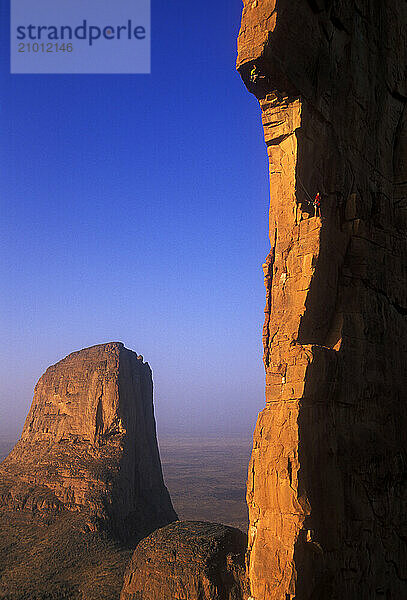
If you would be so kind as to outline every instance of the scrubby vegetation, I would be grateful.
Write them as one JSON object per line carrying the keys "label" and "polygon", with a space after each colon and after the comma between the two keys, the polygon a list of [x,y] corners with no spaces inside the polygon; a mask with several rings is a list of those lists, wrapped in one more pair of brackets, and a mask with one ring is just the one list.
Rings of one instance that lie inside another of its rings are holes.
{"label": "scrubby vegetation", "polygon": [[4,513],[0,518],[0,600],[83,600],[117,600],[122,585],[124,569],[131,553],[129,548],[121,546],[102,534],[83,531],[83,524],[79,516],[65,513],[48,522],[25,511]]}

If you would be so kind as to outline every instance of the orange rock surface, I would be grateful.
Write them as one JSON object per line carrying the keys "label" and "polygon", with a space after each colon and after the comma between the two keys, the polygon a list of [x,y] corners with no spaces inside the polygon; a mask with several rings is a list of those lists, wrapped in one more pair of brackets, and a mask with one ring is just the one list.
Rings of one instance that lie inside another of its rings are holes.
{"label": "orange rock surface", "polygon": [[[249,472],[247,495],[250,516],[248,566],[253,600],[302,600],[396,598],[407,597],[407,533],[405,516],[407,507],[407,385],[406,372],[407,328],[407,196],[407,59],[407,3],[397,0],[389,4],[380,0],[245,0],[238,44],[238,69],[247,87],[259,100],[270,167],[271,202],[269,215],[271,251],[263,267],[267,294],[263,337],[266,374],[266,407],[258,417]],[[312,204],[318,192],[321,198],[320,211]]]}
{"label": "orange rock surface", "polygon": [[246,600],[245,552],[247,543],[247,536],[237,529],[214,523],[189,521],[187,522],[176,522],[154,532],[139,543],[127,568],[120,598],[124,600]]}
{"label": "orange rock surface", "polygon": [[48,369],[36,385],[33,402],[25,423],[21,438],[10,454],[0,465],[0,508],[56,513],[67,510],[86,515],[86,527],[91,530],[109,528],[121,537],[137,539],[176,518],[167,489],[164,485],[157,443],[153,405],[153,390],[151,370],[142,357],[127,349],[120,343],[109,343],[88,348],[72,354]]}

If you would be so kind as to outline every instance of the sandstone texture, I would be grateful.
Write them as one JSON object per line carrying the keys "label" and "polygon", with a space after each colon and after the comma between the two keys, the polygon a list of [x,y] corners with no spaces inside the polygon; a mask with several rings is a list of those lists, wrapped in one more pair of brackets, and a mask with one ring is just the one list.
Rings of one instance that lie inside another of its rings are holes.
{"label": "sandstone texture", "polygon": [[[238,44],[238,69],[247,87],[259,100],[270,167],[271,206],[269,215],[271,251],[263,267],[267,294],[263,335],[266,376],[266,407],[258,417],[249,472],[247,495],[250,517],[248,562],[252,598],[256,600],[359,600],[407,598],[407,375],[406,364],[407,336],[407,106],[407,3],[402,0],[245,0]],[[312,203],[317,193],[321,195],[320,215]]]}
{"label": "sandstone texture", "polygon": [[135,551],[126,572],[120,600],[246,600],[248,596],[245,569],[245,553],[247,545],[247,536],[237,529],[218,524],[190,521],[192,522],[176,522],[156,531],[140,542]]}
{"label": "sandstone texture", "polygon": [[0,509],[27,510],[48,515],[68,510],[83,515],[88,530],[108,529],[121,538],[139,539],[153,530],[176,519],[168,492],[164,484],[157,443],[153,405],[153,390],[151,369],[142,357],[124,347],[123,343],[107,343],[75,352],[48,369],[36,384],[33,402],[25,423],[21,438],[10,454],[0,465]]}

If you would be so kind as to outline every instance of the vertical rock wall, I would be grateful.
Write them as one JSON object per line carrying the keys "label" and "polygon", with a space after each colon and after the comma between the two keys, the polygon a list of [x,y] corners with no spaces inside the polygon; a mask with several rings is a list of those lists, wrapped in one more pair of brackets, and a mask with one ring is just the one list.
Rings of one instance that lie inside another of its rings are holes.
{"label": "vertical rock wall", "polygon": [[124,347],[122,343],[108,343],[75,352],[47,370],[37,383],[32,404],[19,442],[0,466],[0,508],[29,509],[35,512],[63,511],[68,510],[86,516],[87,528],[94,529],[107,526],[121,537],[139,539],[155,529],[176,519],[168,492],[164,484],[156,436],[153,402],[153,387],[151,369],[142,357]]}
{"label": "vertical rock wall", "polygon": [[[259,99],[270,166],[270,253],[264,266],[267,295],[263,336],[266,374],[266,407],[260,414],[256,428],[247,491],[250,519],[248,558],[252,597],[256,600],[349,600],[407,598],[407,435],[407,389],[406,366],[407,336],[407,120],[406,99],[407,3],[402,0],[245,0],[239,41],[238,69],[247,87]],[[319,191],[321,198],[321,215],[316,215],[312,201]]]}

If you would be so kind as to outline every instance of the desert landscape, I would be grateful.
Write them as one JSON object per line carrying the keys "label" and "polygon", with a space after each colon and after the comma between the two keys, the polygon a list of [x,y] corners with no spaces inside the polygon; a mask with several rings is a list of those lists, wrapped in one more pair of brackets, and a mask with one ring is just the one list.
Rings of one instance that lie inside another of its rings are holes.
{"label": "desert landscape", "polygon": [[[39,528],[30,516],[23,512],[16,518],[0,518],[1,535],[0,540],[0,598],[7,600],[79,600],[84,597],[90,600],[106,599],[116,600],[123,581],[123,572],[130,559],[132,552],[131,548],[116,543],[104,535],[85,535],[78,533],[74,515],[53,525]],[[159,443],[165,481],[171,496],[175,510],[182,521],[222,523],[237,528],[246,533],[248,521],[245,497],[247,472],[251,443],[247,436],[220,439],[213,436],[206,438],[166,434]],[[3,439],[0,443],[0,462],[8,454],[16,441]]]}
{"label": "desert landscape", "polygon": [[163,467],[164,479],[169,490],[176,512],[181,520],[206,521],[221,523],[235,527],[247,533],[248,521],[247,506],[245,497],[247,474],[252,442],[248,435],[243,434],[239,437],[196,437],[171,435],[163,436],[159,441],[161,459]]}
{"label": "desert landscape", "polygon": [[[247,473],[252,443],[249,434],[223,438],[212,435],[205,438],[201,436],[197,437],[178,434],[166,434],[158,439],[165,483],[170,493],[175,510],[181,520],[218,522],[238,528],[246,533],[248,524],[247,505],[245,501]],[[0,443],[0,461],[4,459],[15,444],[15,440],[7,441],[3,439]]]}
{"label": "desert landscape", "polygon": [[[74,352],[46,370],[35,386],[33,401],[21,435],[0,463],[0,596],[12,600],[31,598],[54,600],[62,598],[115,598],[121,590],[123,599],[148,595],[161,598],[163,582],[167,581],[166,571],[174,568],[173,582],[167,585],[167,596],[179,593],[186,584],[191,595],[204,585],[211,596],[225,593],[242,596],[247,587],[244,563],[247,540],[247,514],[244,483],[250,448],[249,439],[167,436],[162,443],[163,464],[160,459],[154,414],[152,371],[142,356],[128,349],[120,342],[109,342]],[[151,576],[158,572],[163,581],[151,581]],[[154,550],[155,568],[151,563],[150,550]],[[196,559],[193,577],[191,560]],[[3,442],[6,453],[11,443]],[[141,571],[145,572],[143,581],[138,577]],[[186,576],[190,584],[181,583]]]}
{"label": "desert landscape", "polygon": [[[251,205],[235,218],[234,193],[229,217],[217,222],[224,194],[208,193],[198,209],[213,201],[210,225],[200,231],[201,213],[197,209],[183,231],[190,244],[171,260],[183,242],[178,229],[190,201],[221,162],[222,176],[232,147],[246,148],[248,141],[240,132],[246,124],[248,107],[239,117],[239,141],[219,135],[220,157],[200,180],[192,171],[189,199],[179,204],[172,245],[167,237],[173,206],[163,219],[154,273],[135,278],[139,304],[130,303],[129,313],[141,312],[137,327],[143,331],[145,310],[150,322],[143,341],[158,358],[156,366],[118,340],[77,347],[40,373],[20,438],[0,439],[0,600],[396,600],[407,598],[407,234],[407,3],[403,0],[244,0],[237,46],[237,70],[257,112],[257,135],[264,138],[270,187],[269,250],[263,264],[265,302],[262,347],[266,378],[265,401],[255,424],[243,415],[260,374],[245,379],[256,345],[246,348],[246,318],[254,318],[242,290],[248,283],[240,271],[254,241],[225,239],[228,223],[250,222]],[[177,274],[167,295],[166,279],[180,268],[180,258],[192,256],[186,280]],[[210,127],[199,115],[185,129],[193,131],[195,152],[198,119],[202,140]],[[225,111],[219,121],[225,120],[232,106],[219,69]],[[209,280],[202,262],[207,256],[220,271]],[[159,215],[168,208],[167,197],[161,202],[165,186],[159,189]],[[235,193],[251,175],[242,167]],[[202,50],[194,26],[191,53]],[[120,321],[126,292],[120,291],[117,311]],[[177,421],[178,433],[156,434]],[[175,171],[181,171],[192,153],[189,147]],[[127,218],[127,206],[115,236],[120,238]],[[153,146],[161,136],[163,102]],[[207,142],[194,168],[213,147]],[[112,272],[129,272],[117,259]],[[142,238],[148,248],[155,226]],[[154,293],[143,304],[144,286]],[[225,320],[228,324],[221,339],[216,336]],[[206,107],[198,86],[199,110]],[[150,329],[157,331],[157,341],[151,345]],[[180,288],[186,288],[184,305],[180,304]],[[188,294],[197,282],[195,303]],[[230,246],[234,248],[229,262],[224,256]],[[200,235],[203,252],[195,257]],[[206,242],[218,226],[216,241]],[[129,259],[130,268],[139,256],[134,252]],[[174,157],[172,148],[160,165]],[[157,426],[156,414],[167,416]],[[208,434],[214,421],[218,434]],[[205,335],[198,329],[206,318]],[[105,280],[104,265],[97,279]],[[223,296],[216,294],[226,280]],[[233,434],[232,422],[241,424]]]}

